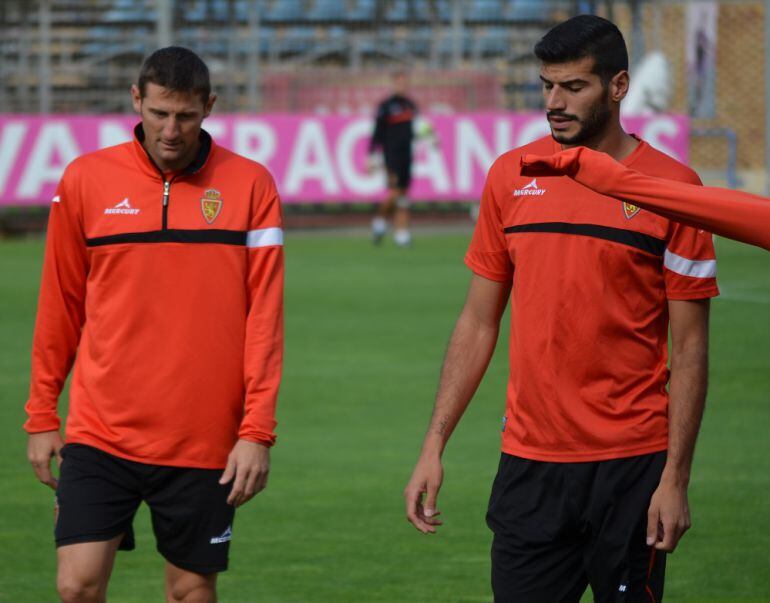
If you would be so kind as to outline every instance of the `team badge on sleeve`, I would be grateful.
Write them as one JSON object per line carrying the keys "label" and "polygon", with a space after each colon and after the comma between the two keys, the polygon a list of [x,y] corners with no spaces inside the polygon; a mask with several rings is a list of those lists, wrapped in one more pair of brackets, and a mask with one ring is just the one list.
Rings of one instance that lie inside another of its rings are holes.
{"label": "team badge on sleeve", "polygon": [[633,218],[640,210],[640,207],[627,202],[622,202],[623,210],[626,218],[629,219]]}
{"label": "team badge on sleeve", "polygon": [[208,224],[212,224],[215,220],[221,211],[223,200],[222,202],[221,193],[215,189],[207,189],[201,199],[201,209],[204,218]]}

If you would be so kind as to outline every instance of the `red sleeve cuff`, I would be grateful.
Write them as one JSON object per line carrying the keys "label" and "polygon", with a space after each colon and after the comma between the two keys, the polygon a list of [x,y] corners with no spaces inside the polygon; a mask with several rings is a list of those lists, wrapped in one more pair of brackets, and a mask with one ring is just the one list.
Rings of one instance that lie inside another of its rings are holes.
{"label": "red sleeve cuff", "polygon": [[23,428],[27,433],[39,433],[53,431],[59,431],[62,422],[56,413],[43,412],[37,413],[28,411],[28,420],[24,423]]}
{"label": "red sleeve cuff", "polygon": [[698,290],[669,290],[665,293],[668,300],[681,301],[699,300],[716,297],[720,294],[719,290],[717,286],[711,286],[707,288]]}
{"label": "red sleeve cuff", "polygon": [[496,270],[487,263],[481,262],[469,252],[465,257],[464,261],[467,267],[476,274],[493,281],[509,283],[512,277],[512,272]]}
{"label": "red sleeve cuff", "polygon": [[268,447],[274,446],[276,442],[276,435],[271,432],[266,432],[248,427],[242,426],[238,434],[238,438],[241,439],[258,443]]}

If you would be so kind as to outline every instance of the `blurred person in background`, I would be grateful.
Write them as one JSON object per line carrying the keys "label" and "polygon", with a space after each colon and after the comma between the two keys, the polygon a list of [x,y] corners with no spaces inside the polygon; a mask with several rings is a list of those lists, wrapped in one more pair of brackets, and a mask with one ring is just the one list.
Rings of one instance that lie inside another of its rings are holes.
{"label": "blurred person in background", "polygon": [[[436,501],[444,477],[441,459],[445,446],[479,384],[495,348],[502,315],[511,298],[508,398],[502,425],[502,453],[487,512],[487,523],[494,534],[491,555],[493,593],[496,602],[578,602],[589,584],[597,601],[661,601],[666,557],[690,525],[687,490],[707,390],[709,300],[718,293],[712,235],[591,191],[566,177],[524,177],[520,165],[522,154],[550,155],[580,145],[600,151],[642,173],[700,185],[695,172],[621,129],[619,107],[629,88],[628,59],[624,38],[616,26],[601,17],[583,15],[564,22],[547,33],[535,46],[551,135],[502,155],[490,168],[473,237],[465,261],[473,273],[465,306],[457,322],[445,358],[433,413],[419,459],[405,491],[407,519],[422,533],[434,533],[440,525]],[[668,366],[668,329],[671,333],[670,373]]]}
{"label": "blurred person in background", "polygon": [[[51,207],[33,347],[30,395],[27,405],[28,457],[39,480],[55,490],[57,502],[55,532],[58,566],[57,589],[63,602],[104,602],[117,549],[134,549],[132,520],[141,501],[149,505],[158,551],[164,556],[166,602],[214,602],[218,572],[226,570],[235,509],[267,486],[270,447],[274,443],[275,405],[281,373],[283,336],[283,264],[281,210],[274,182],[264,167],[218,146],[201,126],[215,103],[205,63],[190,50],[170,46],[148,56],[131,91],[134,110],[141,116],[133,141],[79,157],[66,168]],[[61,437],[57,401],[74,362],[65,439]],[[60,464],[58,481],[50,468],[54,458]]]}
{"label": "blurred person in background", "polygon": [[372,236],[375,244],[380,244],[388,229],[388,220],[393,217],[394,243],[405,248],[411,244],[411,235],[409,227],[409,200],[407,196],[411,180],[413,145],[415,134],[414,129],[417,112],[417,105],[407,96],[408,78],[406,72],[398,72],[393,75],[393,93],[379,104],[376,114],[375,128],[369,144],[370,170],[374,164],[375,153],[380,149],[387,177],[387,197],[379,206],[377,214],[372,221]]}

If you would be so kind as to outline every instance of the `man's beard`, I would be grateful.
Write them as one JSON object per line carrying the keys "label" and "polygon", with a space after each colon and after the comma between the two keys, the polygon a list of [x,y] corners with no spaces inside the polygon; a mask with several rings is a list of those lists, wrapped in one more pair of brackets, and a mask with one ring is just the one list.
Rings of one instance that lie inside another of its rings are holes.
{"label": "man's beard", "polygon": [[580,125],[578,132],[570,137],[562,134],[552,132],[552,136],[556,142],[569,145],[581,145],[592,140],[605,129],[612,116],[612,111],[608,102],[608,93],[606,90],[600,100],[592,109],[586,118],[581,120],[577,116],[557,111],[549,112],[548,116],[560,116],[572,119]]}

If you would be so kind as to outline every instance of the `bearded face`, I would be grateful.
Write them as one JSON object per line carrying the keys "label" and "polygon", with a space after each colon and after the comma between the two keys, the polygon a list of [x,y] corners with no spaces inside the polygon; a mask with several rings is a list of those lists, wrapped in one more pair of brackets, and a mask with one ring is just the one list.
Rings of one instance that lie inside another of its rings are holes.
{"label": "bearded face", "polygon": [[609,93],[609,86],[593,71],[594,61],[591,57],[558,64],[544,64],[541,70],[541,77],[547,117],[553,138],[561,144],[571,146],[587,144],[601,137],[606,130],[613,116],[613,109]]}

